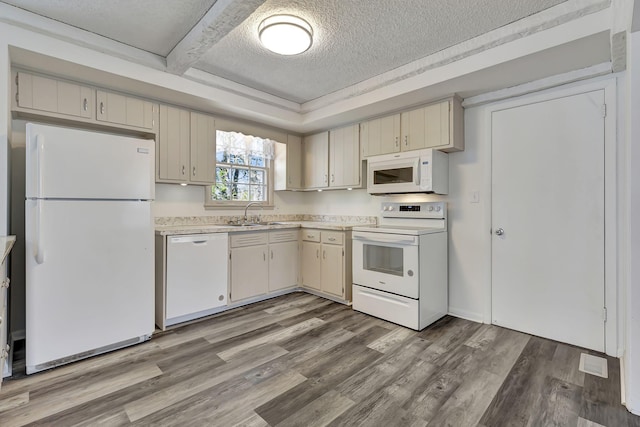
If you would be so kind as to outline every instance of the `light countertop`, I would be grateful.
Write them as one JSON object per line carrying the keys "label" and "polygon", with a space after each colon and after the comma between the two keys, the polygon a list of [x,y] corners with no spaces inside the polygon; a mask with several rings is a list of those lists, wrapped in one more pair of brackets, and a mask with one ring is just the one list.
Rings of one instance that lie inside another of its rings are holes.
{"label": "light countertop", "polygon": [[362,223],[331,222],[315,221],[280,221],[276,224],[250,226],[233,226],[225,224],[209,224],[187,225],[155,225],[156,234],[161,235],[203,234],[208,233],[220,233],[243,232],[259,231],[279,229],[307,228],[342,231],[347,231],[356,226],[362,226]]}

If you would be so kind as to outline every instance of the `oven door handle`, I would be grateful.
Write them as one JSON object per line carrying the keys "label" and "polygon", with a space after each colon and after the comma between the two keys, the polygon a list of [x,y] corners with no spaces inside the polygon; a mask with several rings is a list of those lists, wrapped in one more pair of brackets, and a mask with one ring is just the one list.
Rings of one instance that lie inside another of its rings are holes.
{"label": "oven door handle", "polygon": [[413,246],[418,244],[418,239],[414,236],[406,236],[386,235],[382,233],[352,232],[352,239],[355,240],[370,242],[375,243],[385,243],[403,245],[409,245]]}

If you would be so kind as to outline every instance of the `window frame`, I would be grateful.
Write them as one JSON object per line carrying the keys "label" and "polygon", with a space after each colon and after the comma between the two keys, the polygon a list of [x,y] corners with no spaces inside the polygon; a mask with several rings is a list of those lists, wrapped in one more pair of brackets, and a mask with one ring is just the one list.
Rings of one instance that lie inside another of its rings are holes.
{"label": "window frame", "polygon": [[[215,184],[204,186],[204,195],[205,201],[204,206],[206,210],[233,209],[243,208],[249,203],[255,202],[260,204],[255,206],[260,206],[263,208],[274,209],[274,193],[275,183],[274,158],[265,160],[266,167],[256,167],[254,168],[266,171],[265,177],[267,181],[266,189],[267,201],[235,200],[212,200],[211,195]],[[218,163],[216,159],[214,168],[223,167],[245,167],[251,170],[251,165],[241,165],[225,163]],[[229,131],[218,129],[215,131],[243,133],[238,131]],[[254,137],[261,138],[261,137],[253,135],[246,135]]]}

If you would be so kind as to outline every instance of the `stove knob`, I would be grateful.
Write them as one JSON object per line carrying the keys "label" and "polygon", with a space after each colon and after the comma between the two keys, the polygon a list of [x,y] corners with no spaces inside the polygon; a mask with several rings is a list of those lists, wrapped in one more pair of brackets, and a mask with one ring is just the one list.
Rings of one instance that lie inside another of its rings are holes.
{"label": "stove knob", "polygon": [[394,209],[394,207],[393,206],[389,206],[388,209],[389,211],[393,211]]}
{"label": "stove knob", "polygon": [[433,209],[433,206],[429,206],[428,210],[429,212],[433,211],[434,207]]}
{"label": "stove knob", "polygon": [[436,212],[440,212],[441,208],[442,207],[438,206],[436,208]]}

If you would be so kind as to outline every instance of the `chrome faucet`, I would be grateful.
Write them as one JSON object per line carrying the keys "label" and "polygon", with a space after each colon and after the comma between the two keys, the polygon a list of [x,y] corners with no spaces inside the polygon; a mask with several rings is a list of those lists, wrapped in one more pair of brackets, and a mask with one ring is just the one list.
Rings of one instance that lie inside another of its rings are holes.
{"label": "chrome faucet", "polygon": [[261,202],[255,202],[255,201],[247,204],[244,211],[244,221],[245,223],[249,221],[248,220],[247,212],[250,206],[255,205],[259,205],[262,209]]}

